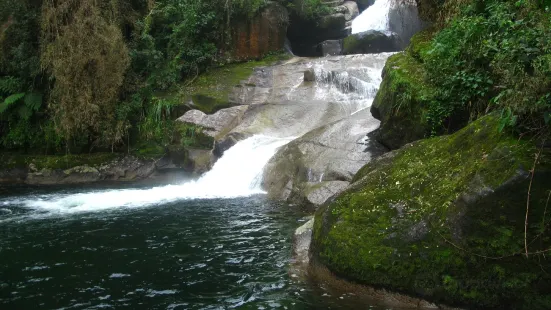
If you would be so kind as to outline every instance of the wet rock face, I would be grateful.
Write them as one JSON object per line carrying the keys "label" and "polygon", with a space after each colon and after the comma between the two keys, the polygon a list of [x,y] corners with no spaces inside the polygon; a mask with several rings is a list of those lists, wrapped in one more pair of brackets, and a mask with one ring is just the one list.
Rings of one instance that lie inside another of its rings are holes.
{"label": "wet rock face", "polygon": [[204,133],[214,138],[221,137],[233,129],[240,122],[243,115],[248,107],[246,106],[238,106],[220,110],[213,114],[208,115],[198,110],[191,110],[185,113],[185,114],[176,120],[179,122],[193,124],[205,128]]}
{"label": "wet rock face", "polygon": [[400,39],[397,43],[400,50],[401,50],[408,46],[411,38],[417,33],[427,27],[428,23],[423,21],[420,19],[416,2],[411,0],[405,1],[400,5],[392,5],[389,14],[389,30],[397,35]]}
{"label": "wet rock face", "polygon": [[233,28],[233,46],[234,50],[232,53],[233,58],[237,60],[256,59],[263,57],[268,53],[282,50],[284,46],[289,18],[286,8],[275,2],[273,2],[251,19],[243,22],[237,22]]}
{"label": "wet rock face", "polygon": [[355,174],[363,165],[386,151],[384,147],[366,137],[366,133],[375,130],[379,123],[371,117],[368,110],[363,110],[351,116],[322,127],[313,130],[280,149],[267,165],[264,172],[263,184],[271,198],[305,203],[313,207],[323,204],[327,199],[343,190],[349,183]]}
{"label": "wet rock face", "polygon": [[327,41],[323,41],[321,44],[320,43],[322,56],[332,56],[341,55],[343,46],[342,48],[343,43],[342,40],[325,40]]}
{"label": "wet rock face", "polygon": [[343,54],[347,55],[354,54],[363,54],[387,52],[393,52],[401,50],[404,45],[401,39],[397,34],[389,32],[389,33],[373,30],[363,32],[351,35],[343,40]]}
{"label": "wet rock face", "polygon": [[101,181],[128,181],[145,179],[154,174],[157,169],[156,163],[152,160],[144,160],[131,156],[127,156],[103,163],[91,165],[83,165],[71,167],[66,169],[52,168],[46,168],[38,169],[32,164],[25,168],[18,168],[2,169],[0,172],[0,183],[20,183],[34,185],[72,184],[91,183]]}
{"label": "wet rock face", "polygon": [[356,2],[360,11],[361,12],[368,8],[370,6],[374,4],[375,0],[358,0],[354,1]]}
{"label": "wet rock face", "polygon": [[[329,8],[327,14],[315,19],[310,19],[295,13],[291,15],[288,33],[288,37],[291,43],[293,52],[297,55],[302,56],[322,56],[322,50],[320,47],[320,43],[327,40],[338,40],[343,38],[351,33],[351,21],[360,14],[356,1],[341,1],[343,0],[331,1],[322,1]],[[300,6],[300,0],[296,0],[295,6]]]}

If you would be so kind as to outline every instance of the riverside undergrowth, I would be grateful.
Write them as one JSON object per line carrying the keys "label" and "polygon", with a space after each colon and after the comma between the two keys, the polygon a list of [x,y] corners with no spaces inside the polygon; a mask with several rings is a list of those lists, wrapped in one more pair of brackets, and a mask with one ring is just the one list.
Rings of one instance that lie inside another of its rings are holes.
{"label": "riverside undergrowth", "polygon": [[[433,26],[415,37],[406,54],[412,57],[407,62],[416,62],[419,69],[420,86],[424,92],[421,105],[413,108],[423,110],[421,122],[427,122],[427,135],[436,135],[454,131],[481,116],[496,110],[501,114],[501,130],[511,130],[524,135],[530,135],[545,139],[550,134],[551,115],[551,7],[547,2],[531,0],[511,1],[450,0],[444,2],[428,1],[419,1],[422,15],[433,22]],[[409,105],[406,99],[396,100],[394,109],[399,112]]]}
{"label": "riverside undergrowth", "polygon": [[[125,151],[150,139],[165,145],[172,127],[172,122],[181,111],[174,108],[178,104],[176,95],[184,84],[192,86],[199,76],[210,69],[232,62],[232,28],[237,21],[248,22],[272,2],[261,0],[108,0],[0,0],[0,149],[28,153],[77,153],[101,151]],[[306,7],[315,11],[315,1],[306,1]]]}

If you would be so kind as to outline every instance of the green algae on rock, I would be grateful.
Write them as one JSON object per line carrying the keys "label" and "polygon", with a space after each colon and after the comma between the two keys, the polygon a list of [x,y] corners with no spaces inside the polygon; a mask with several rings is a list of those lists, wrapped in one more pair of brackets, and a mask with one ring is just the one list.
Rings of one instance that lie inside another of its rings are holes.
{"label": "green algae on rock", "polygon": [[424,83],[423,78],[424,74],[422,65],[407,53],[403,52],[389,57],[383,73],[383,81],[371,107],[371,111],[374,117],[381,121],[381,125],[378,140],[390,149],[396,149],[408,143],[425,137],[428,130],[424,115],[430,98],[430,87]]}
{"label": "green algae on rock", "polygon": [[230,64],[209,70],[209,71],[200,75],[190,83],[183,85],[178,95],[183,101],[192,103],[191,108],[196,109],[208,114],[211,114],[221,109],[230,107],[234,105],[229,98],[235,87],[248,78],[252,74],[255,67],[266,66],[281,61],[291,58],[286,54],[276,54],[265,57],[261,60]]}
{"label": "green algae on rock", "polygon": [[317,212],[314,230],[313,251],[322,263],[341,276],[369,285],[407,293],[440,303],[480,308],[544,309],[551,308],[551,279],[546,270],[551,270],[551,262],[543,253],[551,248],[549,217],[545,218],[546,202],[551,185],[551,167],[542,164],[549,162],[550,152],[543,150],[532,181],[527,237],[530,255],[524,256],[524,235],[526,204],[534,155],[540,151],[530,143],[499,132],[499,118],[490,114],[452,135],[422,140],[374,160],[361,169],[348,189]]}

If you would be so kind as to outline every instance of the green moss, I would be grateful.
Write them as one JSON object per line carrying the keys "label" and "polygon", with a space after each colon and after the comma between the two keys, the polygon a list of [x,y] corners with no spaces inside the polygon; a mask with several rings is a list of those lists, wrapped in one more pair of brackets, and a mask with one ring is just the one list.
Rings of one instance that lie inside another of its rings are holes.
{"label": "green moss", "polygon": [[425,73],[422,64],[420,63],[408,53],[402,52],[389,57],[385,66],[383,74],[384,78],[379,90],[373,103],[371,110],[375,117],[381,120],[381,142],[391,149],[396,149],[407,143],[423,138],[428,133],[428,127],[424,116],[425,112],[433,97],[433,90],[425,83],[424,79]]}
{"label": "green moss", "polygon": [[[530,169],[537,149],[530,143],[499,132],[499,119],[494,116],[486,116],[453,135],[423,140],[371,163],[358,172],[355,185],[317,213],[314,234],[314,247],[321,261],[335,272],[361,282],[421,296],[435,301],[478,308],[548,309],[551,299],[551,282],[548,274],[540,270],[551,270],[551,262],[542,255],[534,254],[527,259],[521,254],[524,249],[524,218],[528,184],[528,177],[515,178],[518,172]],[[549,249],[551,244],[549,227],[542,225],[547,190],[551,189],[550,167],[542,165],[537,168],[543,174],[535,179],[532,189],[532,202],[529,220],[529,240],[537,240],[529,247],[532,252]],[[542,154],[542,163],[550,163],[549,154]]]}
{"label": "green moss", "polygon": [[192,99],[197,108],[207,114],[211,114],[221,109],[231,106],[228,98],[234,87],[244,80],[247,80],[252,73],[255,67],[267,66],[277,62],[289,59],[289,55],[281,53],[270,55],[260,60],[226,65],[216,68],[211,69],[207,72],[198,76],[190,85],[184,84],[181,88],[179,96],[185,101]]}
{"label": "green moss", "polygon": [[343,41],[343,50],[348,51],[355,50],[360,43],[360,40],[355,36],[351,36],[353,35],[346,37]]}
{"label": "green moss", "polygon": [[214,145],[214,138],[206,134],[205,133],[206,128],[193,124],[183,123],[177,124],[177,129],[180,136],[179,138],[181,146],[199,149],[212,149]]}
{"label": "green moss", "polygon": [[91,154],[69,155],[24,155],[5,153],[0,153],[0,169],[23,168],[27,168],[31,163],[39,170],[46,169],[66,169],[78,166],[88,165],[89,166],[96,167],[109,162],[121,156],[120,154],[114,153],[99,153]]}
{"label": "green moss", "polygon": [[431,47],[431,41],[435,34],[435,29],[429,28],[415,34],[410,40],[410,44],[407,49],[407,53],[418,61],[423,63],[423,59],[426,53]]}
{"label": "green moss", "polygon": [[132,155],[142,159],[157,159],[163,156],[166,152],[165,148],[155,143],[142,143],[138,145],[132,150]]}

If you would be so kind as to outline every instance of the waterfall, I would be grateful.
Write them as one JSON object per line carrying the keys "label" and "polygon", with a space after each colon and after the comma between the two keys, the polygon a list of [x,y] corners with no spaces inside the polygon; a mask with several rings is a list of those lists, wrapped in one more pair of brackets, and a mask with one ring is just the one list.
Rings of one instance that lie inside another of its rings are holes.
{"label": "waterfall", "polygon": [[114,190],[64,195],[55,194],[21,198],[17,200],[2,202],[7,205],[18,205],[51,213],[61,214],[98,211],[107,209],[141,207],[187,199],[224,198],[241,197],[264,193],[261,187],[261,180],[263,168],[278,148],[290,142],[293,138],[281,139],[260,135],[256,135],[239,142],[225,153],[223,157],[217,161],[213,168],[198,180],[187,182],[183,184],[162,186],[146,189],[136,189]]}
{"label": "waterfall", "polygon": [[353,34],[362,32],[370,30],[387,31],[389,30],[389,14],[391,7],[391,0],[376,0],[374,4],[369,7],[356,18],[352,21],[352,32]]}
{"label": "waterfall", "polygon": [[[244,197],[264,193],[261,186],[264,167],[281,146],[314,129],[347,117],[371,105],[381,81],[381,72],[387,59],[392,53],[363,55],[335,56],[297,62],[288,66],[282,65],[276,66],[277,76],[271,96],[275,102],[290,100],[297,104],[291,105],[278,105],[266,115],[259,115],[262,124],[270,124],[261,130],[249,133],[253,136],[234,144],[216,163],[211,170],[197,180],[163,186],[136,189],[84,190],[79,193],[60,193],[41,195],[33,194],[12,198],[8,201],[0,201],[0,206],[5,205],[21,206],[31,210],[38,216],[57,214],[71,214],[112,209],[145,207],[184,200]],[[316,80],[310,85],[302,83],[305,70],[314,70]],[[324,172],[313,168],[310,177],[312,182],[324,181]]]}

